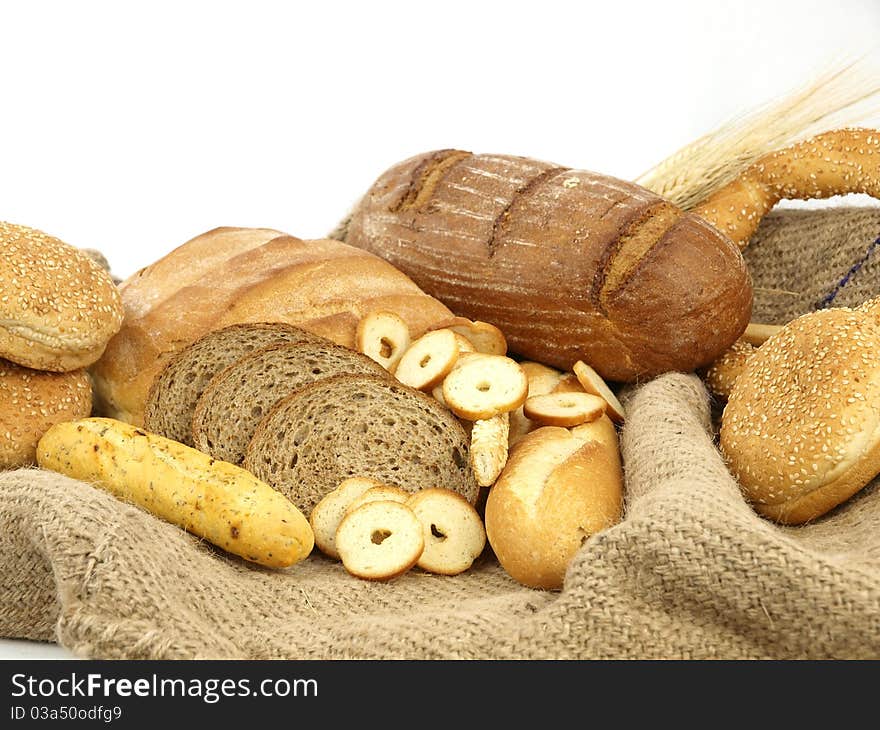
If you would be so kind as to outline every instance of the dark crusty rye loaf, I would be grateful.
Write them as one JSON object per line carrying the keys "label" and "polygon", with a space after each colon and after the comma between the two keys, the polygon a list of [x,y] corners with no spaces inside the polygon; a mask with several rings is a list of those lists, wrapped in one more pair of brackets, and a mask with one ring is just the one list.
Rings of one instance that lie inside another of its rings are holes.
{"label": "dark crusty rye loaf", "polygon": [[292,325],[280,322],[236,324],[210,331],[176,354],[158,374],[149,390],[145,405],[144,426],[147,430],[188,445],[192,447],[192,419],[197,401],[212,378],[234,362],[256,350],[279,342],[302,342],[325,343],[329,340]]}
{"label": "dark crusty rye loaf", "polygon": [[415,493],[426,487],[445,487],[459,493],[472,504],[476,503],[479,491],[470,467],[468,438],[460,422],[434,399],[391,378],[345,375],[320,380],[295,392],[280,402],[261,422],[247,450],[244,467],[285,494],[308,515],[321,498],[338,486],[344,478],[364,475]]}
{"label": "dark crusty rye loaf", "polygon": [[262,419],[276,403],[296,390],[320,379],[337,375],[362,374],[391,378],[384,368],[366,355],[328,341],[318,343],[310,342],[275,344],[254,352],[236,361],[212,379],[197,402],[192,419],[193,446],[215,458],[241,465],[248,444]]}
{"label": "dark crusty rye loaf", "polygon": [[492,323],[505,333],[511,352],[566,370],[582,359],[608,380],[628,381],[670,370],[689,371],[712,362],[738,338],[748,324],[752,303],[751,280],[737,245],[700,217],[686,212],[643,187],[611,177],[521,157],[442,150],[406,159],[381,175],[354,210],[344,235],[345,242],[382,256],[459,315]]}

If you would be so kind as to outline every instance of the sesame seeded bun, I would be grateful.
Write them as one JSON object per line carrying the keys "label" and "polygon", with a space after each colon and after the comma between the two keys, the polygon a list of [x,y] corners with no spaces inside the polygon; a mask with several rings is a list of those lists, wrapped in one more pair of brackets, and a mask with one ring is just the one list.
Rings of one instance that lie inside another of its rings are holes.
{"label": "sesame seeded bun", "polygon": [[750,357],[734,385],[722,417],[720,448],[744,492],[759,513],[785,524],[798,524],[817,518],[852,496],[880,473],[880,324],[863,310],[836,308],[814,312],[795,319],[770,338]]}
{"label": "sesame seeded bun", "polygon": [[880,296],[879,296],[867,301],[858,307],[858,311],[867,313],[875,322],[880,327]]}
{"label": "sesame seeded bun", "polygon": [[123,319],[122,300],[110,274],[85,253],[45,233],[23,226],[0,222],[0,357],[30,368],[59,372],[73,371],[91,365],[100,357],[111,337],[120,329]]}
{"label": "sesame seeded bun", "polygon": [[36,449],[38,441],[49,428],[57,423],[89,416],[92,404],[92,394],[90,382],[84,369],[66,373],[53,373],[28,369],[0,359],[0,469],[6,469],[34,465],[36,461]]}
{"label": "sesame seeded bun", "polygon": [[704,381],[709,391],[720,401],[724,402],[728,398],[737,379],[742,372],[755,350],[755,346],[743,339],[739,339],[703,372]]}

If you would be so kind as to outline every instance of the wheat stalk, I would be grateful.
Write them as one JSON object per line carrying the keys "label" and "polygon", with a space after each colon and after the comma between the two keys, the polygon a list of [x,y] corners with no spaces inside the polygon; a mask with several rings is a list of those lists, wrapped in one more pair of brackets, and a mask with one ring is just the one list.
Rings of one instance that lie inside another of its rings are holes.
{"label": "wheat stalk", "polygon": [[847,126],[862,125],[880,111],[880,73],[868,66],[867,56],[826,71],[811,82],[777,100],[768,102],[730,120],[677,151],[637,178],[635,182],[661,195],[686,210],[691,209],[715,191],[731,181],[747,167],[764,155],[821,132]]}

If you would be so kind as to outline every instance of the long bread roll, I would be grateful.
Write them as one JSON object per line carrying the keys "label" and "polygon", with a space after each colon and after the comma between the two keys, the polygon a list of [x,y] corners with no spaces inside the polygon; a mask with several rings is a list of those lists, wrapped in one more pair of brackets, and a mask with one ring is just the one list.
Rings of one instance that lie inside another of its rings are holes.
{"label": "long bread roll", "polygon": [[737,339],[749,322],[752,300],[751,281],[739,250],[722,232],[642,187],[606,176],[520,157],[441,150],[406,159],[381,175],[354,210],[343,237],[347,243],[378,254],[409,275],[425,291],[441,300],[458,315],[495,324],[505,333],[512,352],[565,370],[581,359],[608,380],[626,381],[670,370],[692,370],[710,363]]}
{"label": "long bread roll", "polygon": [[204,334],[232,324],[248,322],[287,322],[348,347],[354,347],[356,329],[361,317],[372,311],[393,311],[401,317],[416,337],[437,322],[452,316],[443,304],[422,292],[407,276],[376,256],[331,239],[305,241],[271,229],[218,228],[191,240],[119,284],[126,315],[121,331],[111,339],[103,356],[90,370],[95,382],[96,413],[142,426],[147,395],[154,379],[172,356]]}
{"label": "long bread roll", "polygon": [[524,436],[512,449],[506,466],[489,492],[485,508],[485,527],[489,541],[501,565],[515,580],[530,587],[553,590],[562,588],[567,567],[585,540],[598,532],[615,524],[621,519],[623,504],[623,474],[617,433],[610,419],[604,415],[597,420],[569,429],[551,426],[540,427]]}
{"label": "long bread roll", "polygon": [[112,419],[88,418],[56,424],[38,441],[37,462],[41,467],[98,485],[120,499],[136,504],[157,516],[199,536],[220,547],[247,560],[271,567],[288,567],[306,558],[314,547],[314,535],[307,519],[287,498],[243,469],[226,462],[216,460],[192,448]]}

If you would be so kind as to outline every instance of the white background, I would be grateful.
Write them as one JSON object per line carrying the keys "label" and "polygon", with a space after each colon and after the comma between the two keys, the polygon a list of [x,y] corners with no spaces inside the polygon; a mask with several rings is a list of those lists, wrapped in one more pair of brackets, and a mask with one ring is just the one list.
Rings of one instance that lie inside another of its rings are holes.
{"label": "white background", "polygon": [[[839,60],[875,53],[880,37],[880,2],[873,0],[695,2],[680,0],[656,2],[487,2],[447,0],[436,2],[154,2],[140,4],[101,2],[3,2],[0,11],[0,218],[40,228],[77,246],[100,248],[123,278],[201,232],[220,225],[273,227],[303,238],[323,237],[382,171],[399,160],[424,151],[446,147],[529,156],[630,179],[721,122],[803,84]],[[51,647],[0,641],[0,657],[64,655]]]}

